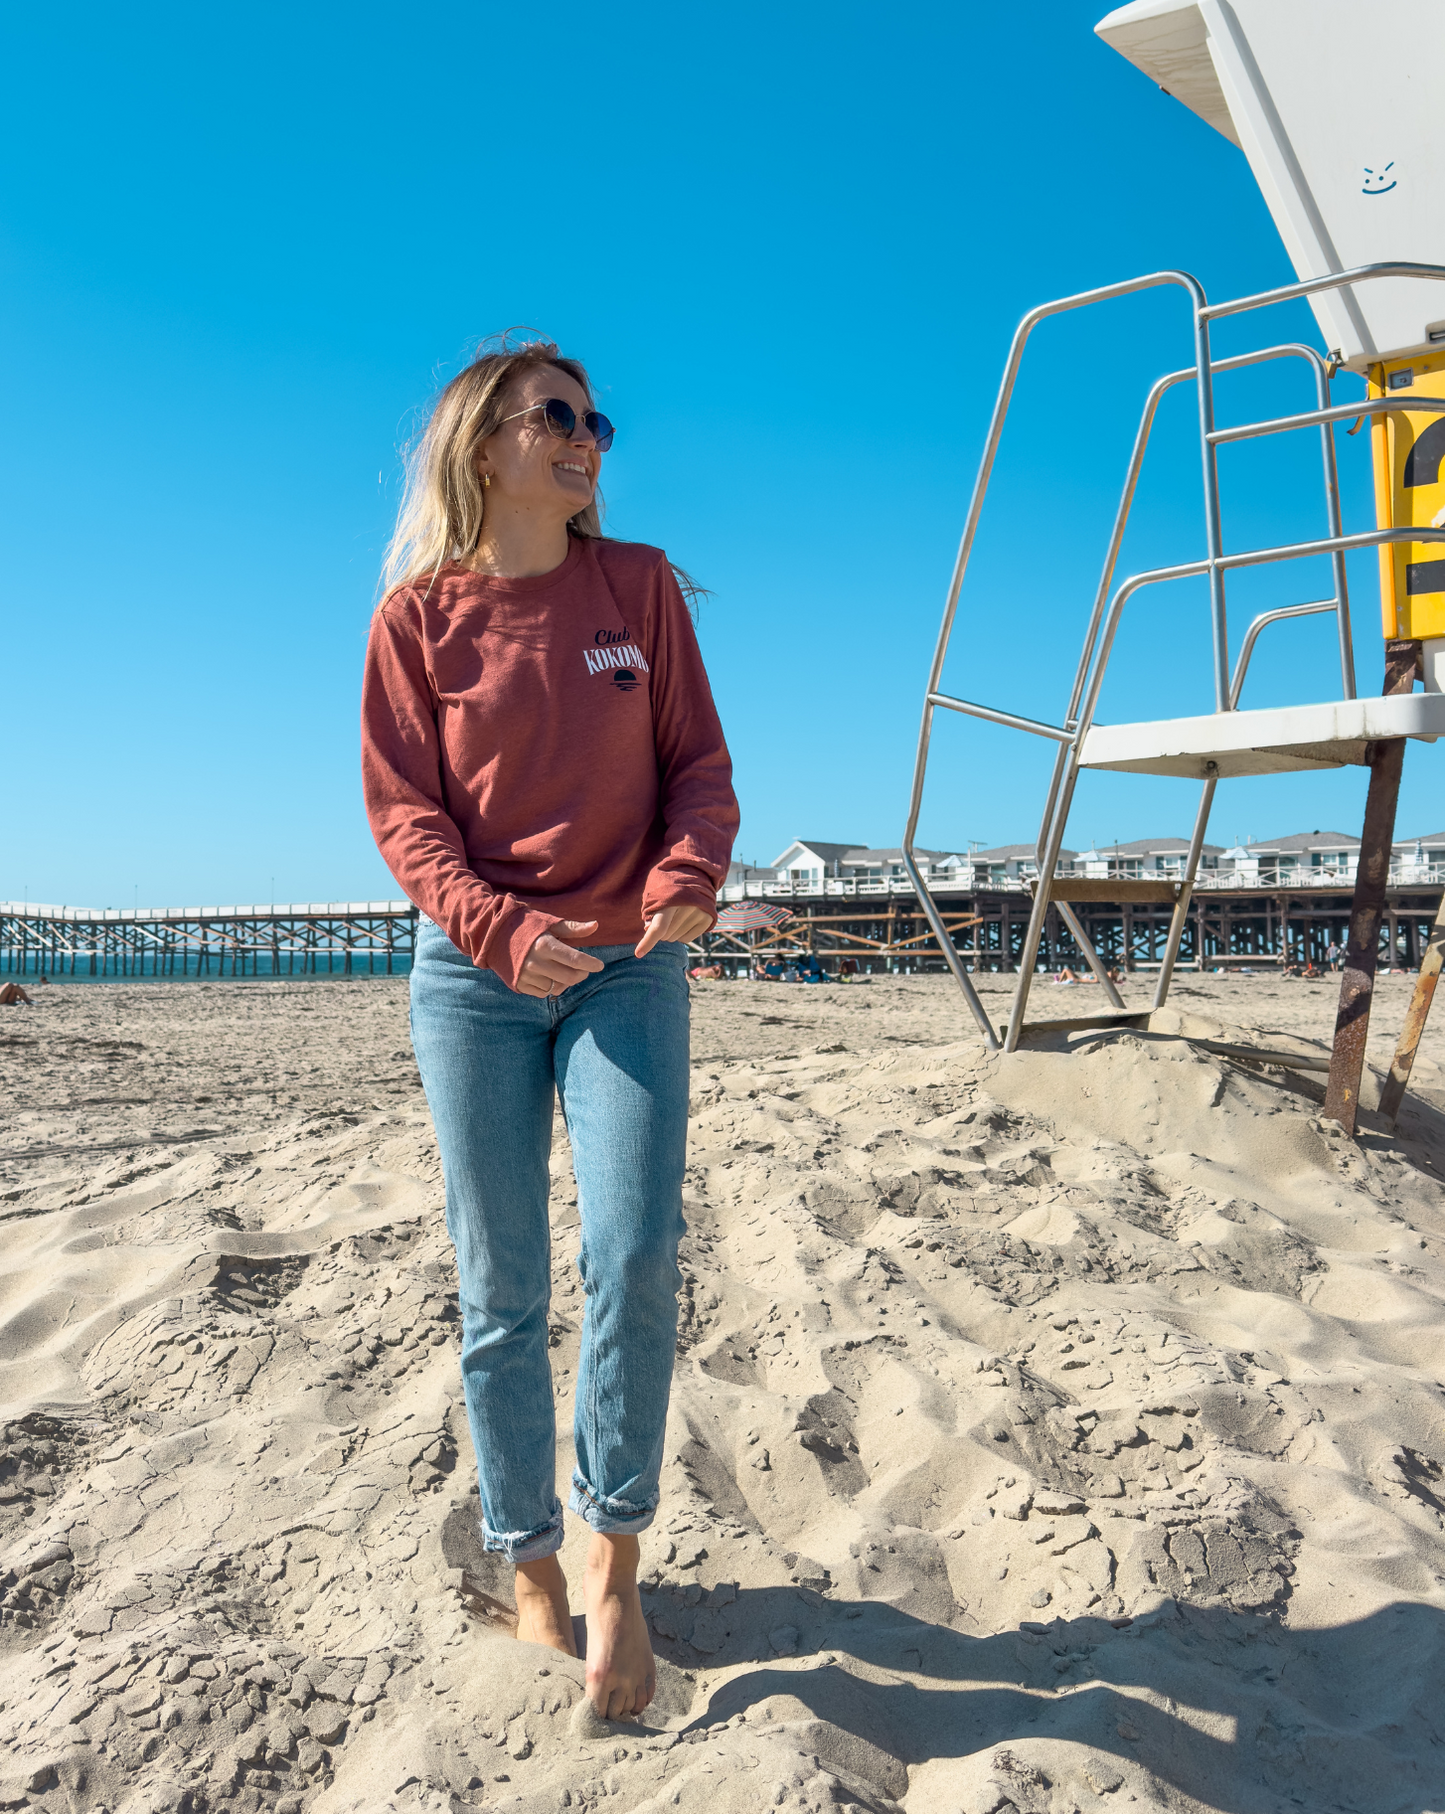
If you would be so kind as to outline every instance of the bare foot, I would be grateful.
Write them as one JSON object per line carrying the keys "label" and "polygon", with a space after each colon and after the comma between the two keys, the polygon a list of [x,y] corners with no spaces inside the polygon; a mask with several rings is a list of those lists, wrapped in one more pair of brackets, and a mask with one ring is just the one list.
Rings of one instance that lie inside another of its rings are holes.
{"label": "bare foot", "polygon": [[569,1607],[567,1583],[556,1553],[539,1561],[517,1564],[515,1582],[518,1616],[516,1636],[519,1640],[543,1644],[572,1656],[577,1656]]}
{"label": "bare foot", "polygon": [[596,1713],[605,1718],[626,1719],[642,1712],[656,1692],[656,1665],[636,1581],[640,1547],[637,1537],[597,1534],[593,1537],[586,1564],[584,1595],[587,1620],[586,1687]]}

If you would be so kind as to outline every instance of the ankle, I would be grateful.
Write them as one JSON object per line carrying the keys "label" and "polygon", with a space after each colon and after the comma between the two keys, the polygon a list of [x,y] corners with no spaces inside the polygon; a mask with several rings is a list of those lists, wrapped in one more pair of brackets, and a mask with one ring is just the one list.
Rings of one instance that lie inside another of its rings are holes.
{"label": "ankle", "polygon": [[517,1563],[515,1567],[515,1587],[519,1596],[536,1595],[555,1597],[558,1592],[566,1593],[566,1580],[556,1553],[536,1561]]}
{"label": "ankle", "polygon": [[591,1581],[605,1586],[635,1584],[640,1560],[640,1544],[635,1536],[596,1533],[593,1537],[586,1560],[586,1574]]}

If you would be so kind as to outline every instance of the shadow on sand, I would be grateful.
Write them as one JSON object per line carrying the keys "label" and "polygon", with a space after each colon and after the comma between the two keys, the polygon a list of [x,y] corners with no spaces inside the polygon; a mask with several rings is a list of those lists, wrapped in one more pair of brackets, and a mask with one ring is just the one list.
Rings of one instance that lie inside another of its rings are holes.
{"label": "shadow on sand", "polygon": [[[1441,1692],[1445,1614],[1430,1605],[1399,1602],[1354,1622],[1317,1630],[1295,1631],[1271,1617],[1170,1603],[1123,1626],[1083,1617],[977,1639],[870,1602],[804,1604],[792,1588],[743,1591],[734,1625],[755,1633],[790,1626],[798,1630],[798,1657],[745,1669],[716,1690],[688,1725],[694,1732],[745,1711],[790,1720],[808,1717],[838,1730],[837,1762],[897,1797],[903,1786],[897,1763],[913,1766],[1035,1739],[1071,1741],[1143,1768],[1162,1784],[1228,1814],[1275,1814],[1294,1807],[1382,1814],[1436,1814],[1445,1807],[1445,1705]],[[1050,1806],[1047,1784],[1030,1791],[1026,1769],[1015,1806]],[[907,1671],[909,1680],[878,1680],[880,1670]],[[1081,1803],[1096,1802],[1085,1781]]]}

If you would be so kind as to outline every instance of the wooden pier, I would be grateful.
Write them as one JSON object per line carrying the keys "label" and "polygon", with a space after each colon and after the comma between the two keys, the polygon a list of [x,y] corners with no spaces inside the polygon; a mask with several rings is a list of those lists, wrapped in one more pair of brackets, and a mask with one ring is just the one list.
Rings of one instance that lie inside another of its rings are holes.
{"label": "wooden pier", "polygon": [[409,901],[243,905],[155,909],[101,909],[0,902],[0,974],[67,977],[264,977],[407,973],[411,966],[418,911]]}
{"label": "wooden pier", "polygon": [[[123,909],[0,903],[0,974],[86,978],[220,978],[409,973],[419,913],[409,901]],[[833,974],[850,958],[860,972],[942,972],[945,961],[914,893],[897,881],[850,891],[767,888],[767,897],[788,904],[796,917],[778,932],[749,935],[710,934],[692,944],[692,952],[741,974],[758,955],[783,959],[814,956]],[[1324,965],[1330,943],[1344,943],[1351,907],[1351,883],[1342,877],[1337,886],[1201,888],[1193,896],[1179,961],[1186,967],[1297,962]],[[946,926],[970,969],[1009,973],[1017,969],[1032,897],[1025,886],[1016,885],[935,891]],[[1148,970],[1162,958],[1170,913],[1168,904],[1098,900],[1075,902],[1075,910],[1102,957],[1123,971]],[[1442,887],[1437,881],[1390,884],[1382,928],[1381,967],[1415,970],[1426,950]],[[1050,909],[1040,956],[1042,968],[1080,967],[1082,957],[1056,909]]]}
{"label": "wooden pier", "polygon": [[[767,887],[767,898],[789,906],[796,917],[775,933],[707,936],[696,947],[735,972],[757,956],[783,959],[816,956],[831,974],[849,957],[861,972],[941,972],[946,965],[914,892],[894,882],[870,898]],[[1192,899],[1180,954],[1180,966],[1199,968],[1294,962],[1324,967],[1330,943],[1344,944],[1351,911],[1352,883],[1342,878],[1339,886],[1200,888]],[[1016,972],[1031,907],[1031,894],[1024,886],[951,891],[935,886],[934,895],[957,949],[972,970]],[[1086,933],[1106,962],[1126,972],[1157,967],[1162,958],[1172,909],[1167,903],[1116,902],[1103,898],[1073,903]],[[1442,890],[1439,883],[1390,886],[1381,937],[1380,967],[1416,970],[1427,947]],[[1039,956],[1041,969],[1080,968],[1083,958],[1056,908],[1050,908]]]}

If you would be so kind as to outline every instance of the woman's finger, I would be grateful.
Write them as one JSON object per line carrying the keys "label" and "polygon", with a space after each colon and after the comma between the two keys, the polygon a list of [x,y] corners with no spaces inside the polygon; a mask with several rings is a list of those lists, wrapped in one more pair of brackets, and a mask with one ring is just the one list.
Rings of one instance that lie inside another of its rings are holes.
{"label": "woman's finger", "polygon": [[590,954],[563,943],[551,935],[544,935],[532,948],[531,957],[543,957],[562,964],[579,975],[595,973],[604,968],[603,961]]}
{"label": "woman's finger", "polygon": [[710,916],[700,908],[678,906],[662,910],[650,919],[642,939],[635,949],[635,956],[643,957],[659,943],[665,941],[686,942],[704,929],[710,922]]}
{"label": "woman's finger", "polygon": [[673,910],[665,910],[652,916],[641,940],[635,948],[635,956],[640,958],[646,955],[659,942],[666,936],[664,928],[667,920]]}
{"label": "woman's finger", "polygon": [[589,969],[569,964],[551,954],[541,954],[530,960],[529,966],[537,976],[568,985],[580,981],[592,973]]}

